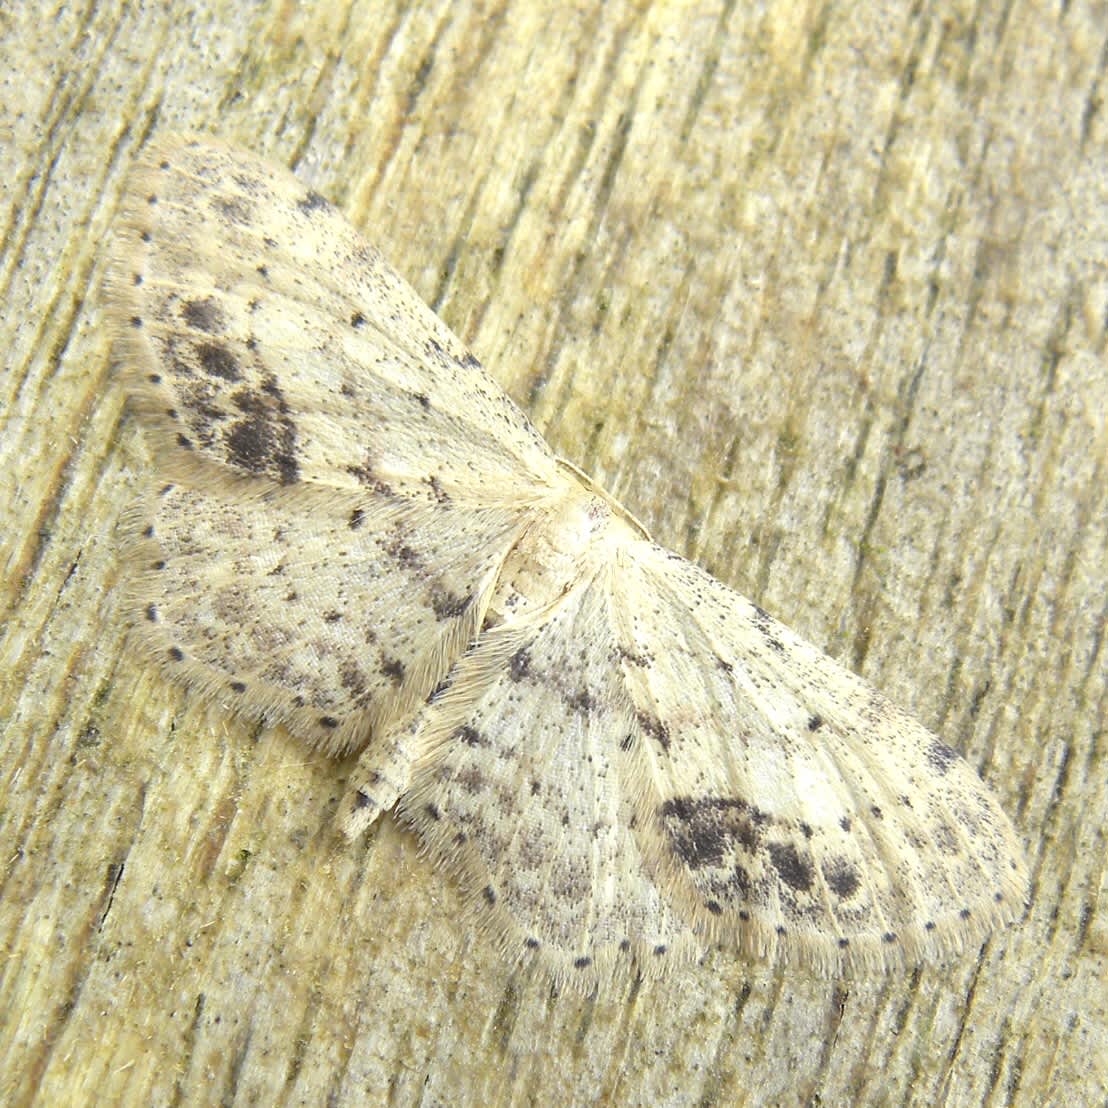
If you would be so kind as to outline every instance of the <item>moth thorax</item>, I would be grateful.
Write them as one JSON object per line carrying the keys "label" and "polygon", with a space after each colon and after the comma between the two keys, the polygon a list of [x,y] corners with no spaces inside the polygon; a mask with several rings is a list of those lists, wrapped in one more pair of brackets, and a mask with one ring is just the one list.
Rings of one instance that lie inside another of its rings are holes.
{"label": "moth thorax", "polygon": [[580,493],[568,497],[547,517],[548,521],[545,527],[541,528],[535,538],[547,545],[554,559],[560,561],[567,557],[579,568],[587,559],[589,551],[610,527],[613,520],[611,509],[600,497],[587,493]]}
{"label": "moth thorax", "polygon": [[569,496],[549,513],[539,518],[522,536],[507,560],[491,605],[491,612],[495,616],[541,606],[555,600],[580,578],[590,561],[590,551],[595,551],[613,522],[611,510],[601,498],[590,494]]}

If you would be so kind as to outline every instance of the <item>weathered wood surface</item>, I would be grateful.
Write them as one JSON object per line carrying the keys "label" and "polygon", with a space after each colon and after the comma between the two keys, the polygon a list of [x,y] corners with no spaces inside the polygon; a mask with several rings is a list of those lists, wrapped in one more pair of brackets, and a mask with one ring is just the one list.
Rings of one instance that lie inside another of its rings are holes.
{"label": "weathered wood surface", "polygon": [[[43,7],[21,0],[0,12],[0,248],[0,563],[2,567],[0,1100],[7,1104],[131,1103],[1096,1104],[1108,1097],[1105,660],[1108,560],[1108,110],[1108,11],[1104,4],[538,4],[98,4]],[[98,288],[124,173],[148,132],[168,127],[214,132],[286,162],[347,210],[531,414],[557,450],[597,475],[652,529],[861,672],[964,751],[995,788],[1023,835],[1035,875],[1027,920],[956,962],[886,979],[826,981],[714,954],[684,975],[588,1000],[504,968],[482,936],[459,926],[456,889],[388,819],[365,847],[347,849],[330,822],[347,769],[190,700],[124,644],[115,522],[147,473],[141,442],[112,375]]]}

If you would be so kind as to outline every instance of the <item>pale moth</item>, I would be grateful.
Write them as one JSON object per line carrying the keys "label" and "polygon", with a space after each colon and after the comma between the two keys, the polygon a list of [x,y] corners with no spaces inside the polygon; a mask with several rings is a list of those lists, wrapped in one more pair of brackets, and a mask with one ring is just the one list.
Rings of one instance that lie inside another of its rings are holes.
{"label": "pale moth", "polygon": [[559,457],[463,346],[334,207],[284,169],[216,141],[174,138],[153,142],[131,177],[107,295],[120,356],[160,477],[131,520],[133,611],[140,640],[176,679],[256,720],[279,724],[329,754],[363,751],[340,817],[351,838],[391,808],[457,876],[486,933],[513,959],[538,958],[556,977],[592,981],[623,963],[655,974],[719,944],[754,956],[784,956],[822,972],[885,968],[955,952],[1021,913],[1028,879],[1014,829],[978,776],[955,752],[857,678],[697,566],[657,546],[626,510]]}

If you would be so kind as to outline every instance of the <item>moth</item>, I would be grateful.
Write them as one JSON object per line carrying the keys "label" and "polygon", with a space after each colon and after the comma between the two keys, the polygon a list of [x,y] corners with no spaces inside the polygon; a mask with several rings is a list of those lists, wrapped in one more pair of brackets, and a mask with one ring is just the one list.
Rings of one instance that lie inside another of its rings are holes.
{"label": "moth", "polygon": [[134,620],[140,641],[177,681],[334,755],[362,751],[340,819],[351,839],[393,808],[459,882],[485,931],[511,959],[538,958],[558,978],[591,980],[625,962],[653,974],[720,944],[750,956],[788,958],[825,973],[886,967],[954,952],[1017,916],[1028,878],[1014,828],[976,774],[951,748],[846,670],[708,573],[658,545],[623,507],[550,447],[475,359],[333,206],[285,170],[217,141],[170,137],[152,142],[131,176],[110,269],[107,303],[119,357],[159,475],[147,499],[134,510],[127,541]]}

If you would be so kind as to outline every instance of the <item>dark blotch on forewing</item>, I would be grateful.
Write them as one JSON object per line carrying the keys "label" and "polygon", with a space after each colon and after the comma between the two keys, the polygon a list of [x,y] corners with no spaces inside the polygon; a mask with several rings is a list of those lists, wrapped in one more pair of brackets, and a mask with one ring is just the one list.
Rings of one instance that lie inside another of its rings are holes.
{"label": "dark blotch on forewing", "polygon": [[749,908],[774,906],[790,921],[811,920],[822,913],[820,875],[837,902],[850,901],[861,888],[861,877],[853,861],[833,853],[818,866],[810,844],[817,830],[806,824],[795,825],[796,839],[781,838],[795,829],[791,823],[771,816],[739,797],[674,797],[659,807],[659,818],[674,856],[687,867],[708,911],[719,915],[724,904]]}
{"label": "dark blotch on forewing", "polygon": [[296,427],[276,378],[268,375],[258,387],[242,387],[230,395],[231,407],[237,416],[222,432],[228,462],[238,469],[250,475],[271,477],[282,484],[293,484],[298,478],[297,439]]}
{"label": "dark blotch on forewing", "polygon": [[[245,475],[267,477],[285,486],[300,479],[300,444],[295,418],[276,374],[259,365],[248,341],[245,346],[234,336],[242,327],[228,317],[228,311],[214,295],[183,300],[178,309],[180,318],[194,334],[174,329],[155,337],[154,342],[161,361],[170,371],[166,382],[173,399],[165,414],[187,425],[189,440]],[[173,310],[174,296],[167,293],[154,314],[161,319]]]}
{"label": "dark blotch on forewing", "polygon": [[[550,482],[556,472],[551,454],[526,420],[404,283],[322,195],[245,153],[202,145],[170,145],[163,173],[148,162],[141,197],[142,227],[150,226],[151,247],[142,253],[143,300],[127,307],[140,317],[152,347],[170,340],[183,349],[184,370],[253,386],[261,373],[272,373],[289,388],[291,426],[239,418],[220,458],[242,473],[272,477],[282,483],[307,479],[327,481],[329,472],[353,474],[372,488],[392,482],[398,495],[420,494],[441,509],[462,510],[467,495],[482,500],[501,480]],[[401,475],[380,478],[361,471],[360,449],[383,434],[404,462]],[[313,391],[334,401],[323,413],[301,402]],[[192,429],[189,438],[214,454],[212,438]],[[285,340],[279,334],[283,319],[292,322],[295,334]],[[322,420],[334,423],[325,437],[317,434]],[[146,197],[156,191],[160,203],[152,209]]]}
{"label": "dark blotch on forewing", "polygon": [[181,310],[181,318],[189,327],[212,334],[221,332],[226,327],[226,318],[222,310],[214,298],[209,296],[185,301]]}
{"label": "dark blotch on forewing", "polygon": [[811,889],[813,880],[813,870],[810,858],[800,853],[793,843],[770,842],[767,847],[770,859],[781,880],[797,892],[806,892]]}
{"label": "dark blotch on forewing", "polygon": [[674,853],[690,868],[719,865],[738,848],[750,853],[759,847],[768,816],[754,806],[739,798],[706,796],[701,798],[683,797],[673,798],[663,803],[659,811],[663,828]]}
{"label": "dark blotch on forewing", "polygon": [[231,382],[241,380],[241,374],[237,360],[232,352],[225,346],[215,342],[197,343],[195,348],[198,362],[203,370],[209,374]]}
{"label": "dark blotch on forewing", "polygon": [[823,877],[829,889],[840,899],[848,899],[858,890],[860,883],[860,876],[854,865],[844,858],[838,857],[832,857],[825,861],[822,866]]}

